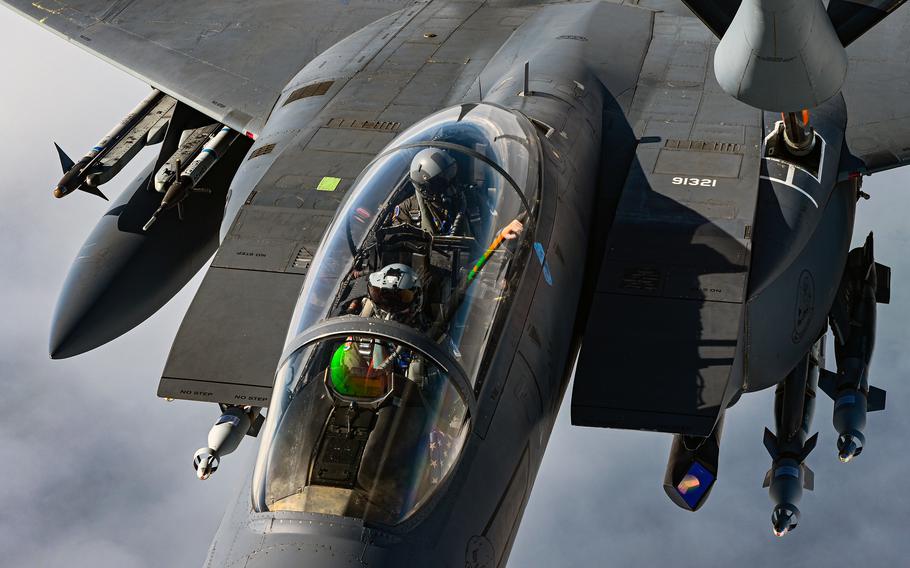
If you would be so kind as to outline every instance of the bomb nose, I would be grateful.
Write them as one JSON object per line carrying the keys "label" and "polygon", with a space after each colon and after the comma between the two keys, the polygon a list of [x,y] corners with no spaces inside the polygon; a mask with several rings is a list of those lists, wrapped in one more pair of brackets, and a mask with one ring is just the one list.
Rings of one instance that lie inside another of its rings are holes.
{"label": "bomb nose", "polygon": [[786,504],[776,505],[773,511],[771,519],[773,533],[778,537],[782,537],[797,527],[799,513],[795,506]]}
{"label": "bomb nose", "polygon": [[838,439],[837,445],[839,456],[839,460],[843,463],[847,463],[857,456],[859,455],[862,447],[857,438],[849,434],[843,434]]}

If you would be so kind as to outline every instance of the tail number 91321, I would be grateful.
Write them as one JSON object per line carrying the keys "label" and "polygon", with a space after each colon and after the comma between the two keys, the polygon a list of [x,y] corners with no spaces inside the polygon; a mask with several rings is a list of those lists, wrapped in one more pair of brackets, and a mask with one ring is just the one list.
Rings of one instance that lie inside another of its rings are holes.
{"label": "tail number 91321", "polygon": [[716,179],[708,178],[686,177],[672,177],[672,185],[680,185],[704,187],[716,187],[717,181]]}

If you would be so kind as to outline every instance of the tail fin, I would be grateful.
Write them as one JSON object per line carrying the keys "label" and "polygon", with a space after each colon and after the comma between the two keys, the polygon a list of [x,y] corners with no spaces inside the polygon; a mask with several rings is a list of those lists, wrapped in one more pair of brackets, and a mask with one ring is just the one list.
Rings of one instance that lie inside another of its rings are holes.
{"label": "tail fin", "polygon": [[814,482],[815,476],[813,471],[805,464],[803,464],[803,487],[805,490],[812,491],[814,490]]}
{"label": "tail fin", "polygon": [[60,148],[60,146],[54,143],[56,149],[59,157],[64,175],[71,170],[76,163]]}
{"label": "tail fin", "polygon": [[805,461],[809,454],[813,451],[817,444],[818,437],[818,433],[816,433],[806,440],[800,453],[800,462]]}
{"label": "tail fin", "polygon": [[84,192],[100,197],[106,201],[110,201],[101,191],[101,190],[94,186],[92,186],[86,183],[82,183],[77,189]]}
{"label": "tail fin", "polygon": [[823,369],[821,369],[818,385],[821,390],[827,394],[832,400],[836,400],[837,378],[837,374],[833,372]]}
{"label": "tail fin", "polygon": [[777,458],[778,454],[777,446],[778,442],[777,437],[766,427],[764,431],[763,443],[772,459],[772,460]]}
{"label": "tail fin", "polygon": [[872,386],[870,386],[867,398],[867,411],[870,412],[883,410],[885,408],[886,392],[885,390]]}

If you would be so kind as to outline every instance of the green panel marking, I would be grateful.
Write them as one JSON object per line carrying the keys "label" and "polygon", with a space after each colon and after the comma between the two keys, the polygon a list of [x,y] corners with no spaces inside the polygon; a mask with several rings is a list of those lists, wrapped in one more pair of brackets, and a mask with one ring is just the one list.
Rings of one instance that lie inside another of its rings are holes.
{"label": "green panel marking", "polygon": [[317,191],[335,191],[341,181],[341,178],[331,177],[323,177],[317,186]]}

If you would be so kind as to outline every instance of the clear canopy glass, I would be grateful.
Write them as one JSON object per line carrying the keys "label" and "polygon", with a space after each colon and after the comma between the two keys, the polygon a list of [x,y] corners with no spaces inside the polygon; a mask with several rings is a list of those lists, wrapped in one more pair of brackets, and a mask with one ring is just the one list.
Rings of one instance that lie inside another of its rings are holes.
{"label": "clear canopy glass", "polygon": [[[257,509],[317,512],[359,517],[387,524],[400,523],[430,497],[452,468],[467,435],[473,388],[482,373],[485,355],[530,255],[539,184],[539,144],[533,128],[523,116],[489,104],[468,104],[441,111],[412,126],[364,170],[337,214],[314,259],[289,329],[288,346],[293,350],[279,371],[266,425],[254,487]],[[319,324],[330,322],[385,321],[407,332],[405,337],[375,335],[361,325],[301,344],[300,337]],[[435,173],[434,186],[419,181],[414,171]]]}

